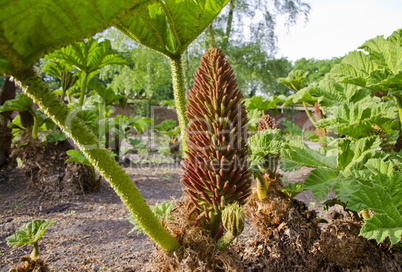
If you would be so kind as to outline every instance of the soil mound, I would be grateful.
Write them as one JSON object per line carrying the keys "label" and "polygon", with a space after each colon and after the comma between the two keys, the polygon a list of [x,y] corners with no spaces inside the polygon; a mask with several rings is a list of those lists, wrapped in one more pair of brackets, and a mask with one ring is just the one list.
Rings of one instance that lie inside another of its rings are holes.
{"label": "soil mound", "polygon": [[69,157],[66,152],[74,147],[67,141],[58,142],[57,144],[51,143],[47,143],[45,147],[42,142],[38,140],[34,140],[25,134],[18,143],[17,156],[22,159],[23,165],[22,171],[28,179],[30,189],[43,194],[42,197],[48,197],[55,198],[79,194],[84,194],[93,190],[93,181],[92,170],[90,167],[76,163],[70,163],[66,164],[65,162]]}

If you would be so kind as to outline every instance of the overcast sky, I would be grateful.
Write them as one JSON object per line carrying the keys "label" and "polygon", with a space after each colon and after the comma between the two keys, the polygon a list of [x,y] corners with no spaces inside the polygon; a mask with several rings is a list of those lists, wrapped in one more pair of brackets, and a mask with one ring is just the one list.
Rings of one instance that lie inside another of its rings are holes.
{"label": "overcast sky", "polygon": [[291,27],[287,34],[282,22],[278,21],[276,32],[278,36],[278,45],[279,49],[276,57],[286,57],[292,61],[302,58],[329,59],[333,57],[339,57],[344,55],[351,51],[355,50],[367,40],[380,35],[387,37],[394,31],[402,27],[402,0],[303,0],[310,4],[311,8],[308,22],[306,24],[302,18],[296,25]]}

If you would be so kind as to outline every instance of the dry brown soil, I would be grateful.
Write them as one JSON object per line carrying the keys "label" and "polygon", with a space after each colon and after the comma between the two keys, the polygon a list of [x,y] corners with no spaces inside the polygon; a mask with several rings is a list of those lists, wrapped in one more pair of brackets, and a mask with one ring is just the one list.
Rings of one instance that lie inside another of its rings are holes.
{"label": "dry brown soil", "polygon": [[[154,248],[153,242],[146,236],[133,233],[128,234],[132,227],[131,223],[127,219],[130,213],[113,190],[106,181],[102,180],[98,191],[84,195],[54,199],[50,196],[39,195],[28,188],[28,182],[22,175],[20,169],[7,168],[0,171],[0,271],[7,271],[13,266],[18,265],[20,256],[29,255],[31,250],[29,246],[14,248],[9,247],[6,243],[6,238],[14,233],[21,225],[34,219],[55,220],[54,224],[48,229],[39,244],[39,253],[52,271],[118,271],[138,271],[151,259]],[[170,164],[148,165],[141,166],[134,165],[124,168],[141,192],[148,204],[152,205],[157,202],[177,200],[182,196],[182,186],[180,182],[181,169],[178,165]],[[304,201],[310,209],[316,209],[321,217],[326,217],[326,213],[322,212],[320,203],[316,203],[310,193],[305,192],[297,197]],[[303,168],[296,172],[285,173],[285,177],[292,182],[303,181],[311,169]],[[250,234],[250,224],[244,234],[238,238],[239,243],[256,234]]]}

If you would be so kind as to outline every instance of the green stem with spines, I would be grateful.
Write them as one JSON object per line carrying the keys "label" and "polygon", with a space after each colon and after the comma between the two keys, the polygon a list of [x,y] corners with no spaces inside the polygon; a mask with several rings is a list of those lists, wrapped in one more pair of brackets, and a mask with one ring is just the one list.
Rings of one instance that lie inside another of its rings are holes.
{"label": "green stem with spines", "polygon": [[[189,151],[187,147],[186,142],[188,138],[187,135],[186,130],[188,123],[187,118],[185,114],[186,108],[186,101],[184,85],[184,77],[183,72],[181,55],[174,57],[169,57],[169,59],[172,75],[173,89],[175,102],[175,106],[176,106],[179,123],[182,140],[183,151]],[[185,152],[184,155],[185,157]]]}
{"label": "green stem with spines", "polygon": [[168,252],[173,252],[181,247],[177,240],[165,229],[154,215],[137,188],[130,178],[111,156],[107,150],[103,148],[96,137],[84,123],[67,108],[65,104],[61,102],[35,74],[32,70],[15,73],[15,78],[19,80],[23,85],[27,87],[25,91],[45,112],[69,137],[73,139],[89,160],[94,166],[111,185],[132,214],[137,220],[144,231],[164,250]]}
{"label": "green stem with spines", "polygon": [[305,111],[308,117],[315,127],[316,127],[316,123],[312,117],[309,111],[306,103],[304,102],[303,101],[303,105],[305,109]]}
{"label": "green stem with spines", "polygon": [[216,249],[219,250],[223,251],[224,250],[230,245],[235,238],[235,237],[231,232],[227,231],[218,241],[216,245]]}
{"label": "green stem with spines", "polygon": [[402,124],[402,101],[401,97],[397,96],[394,96],[397,103],[399,116],[400,122],[401,126]]}
{"label": "green stem with spines", "polygon": [[29,110],[29,111],[33,117],[34,121],[34,124],[32,130],[32,138],[35,140],[39,139],[38,138],[39,123],[38,116],[34,110],[32,109]]}
{"label": "green stem with spines", "polygon": [[82,107],[83,105],[86,92],[87,86],[88,77],[88,73],[86,72],[84,72],[84,76],[82,84],[81,89],[79,100],[79,106]]}

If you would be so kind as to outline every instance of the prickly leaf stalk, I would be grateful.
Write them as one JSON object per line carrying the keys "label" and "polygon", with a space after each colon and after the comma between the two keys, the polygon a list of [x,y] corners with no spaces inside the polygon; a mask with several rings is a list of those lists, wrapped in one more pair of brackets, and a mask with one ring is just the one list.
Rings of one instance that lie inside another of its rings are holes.
{"label": "prickly leaf stalk", "polygon": [[197,224],[201,219],[205,219],[213,234],[221,225],[221,212],[227,204],[237,202],[241,205],[245,204],[247,198],[251,193],[251,173],[248,168],[247,161],[247,132],[246,125],[248,121],[242,93],[237,88],[237,83],[234,77],[233,71],[221,50],[216,48],[211,48],[201,60],[200,66],[195,73],[194,86],[189,92],[187,110],[186,115],[189,121],[187,130],[188,140],[187,145],[189,150],[184,161],[184,172],[182,182],[186,187],[185,191],[190,197],[190,202],[195,205],[191,212],[197,212],[198,216],[194,224]]}
{"label": "prickly leaf stalk", "polygon": [[228,205],[223,211],[222,214],[222,221],[224,226],[227,231],[231,232],[233,236],[237,237],[238,236],[243,232],[245,223],[245,215],[242,208],[238,205],[238,203]]}

